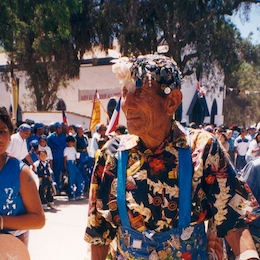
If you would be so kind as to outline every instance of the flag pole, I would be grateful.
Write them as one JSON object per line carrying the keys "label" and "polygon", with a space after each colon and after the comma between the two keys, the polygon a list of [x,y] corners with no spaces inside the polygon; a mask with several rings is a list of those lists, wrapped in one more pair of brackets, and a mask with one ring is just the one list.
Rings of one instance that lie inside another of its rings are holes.
{"label": "flag pole", "polygon": [[94,98],[93,103],[91,116],[89,125],[89,129],[90,129],[92,121],[93,113],[96,99],[97,93],[97,88],[94,95]]}

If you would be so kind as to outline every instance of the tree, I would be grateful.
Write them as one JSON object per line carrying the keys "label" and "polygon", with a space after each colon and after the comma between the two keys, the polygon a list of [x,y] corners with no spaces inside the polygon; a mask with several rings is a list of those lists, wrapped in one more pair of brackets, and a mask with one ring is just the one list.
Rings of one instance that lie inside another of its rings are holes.
{"label": "tree", "polygon": [[244,53],[240,53],[241,58],[243,62],[240,65],[238,70],[234,71],[227,80],[227,92],[226,99],[224,103],[224,107],[225,123],[227,125],[237,124],[242,126],[246,126],[255,123],[260,122],[260,56],[260,45],[254,47],[248,40],[244,40],[242,49]]}
{"label": "tree", "polygon": [[[167,54],[175,58],[184,76],[196,73],[198,80],[204,72],[213,72],[216,59],[224,71],[227,78],[240,65],[238,53],[242,53],[240,35],[234,26],[227,18],[243,4],[245,16],[250,7],[249,3],[257,3],[259,0],[232,0],[228,1],[208,0],[204,1],[198,0],[93,0],[61,0],[57,1],[49,0],[44,1],[38,0],[12,0],[0,2],[1,14],[0,43],[10,55],[10,71],[13,77],[15,67],[24,71],[28,74],[27,88],[31,90],[38,111],[51,110],[55,103],[57,90],[61,87],[66,87],[66,81],[79,76],[80,61],[86,51],[92,50],[94,45],[107,51],[112,45],[113,41],[118,41],[122,55],[136,55],[156,52],[158,44],[163,40],[170,46]],[[191,52],[182,52],[186,46],[190,46]]]}
{"label": "tree", "polygon": [[[97,19],[102,22],[96,24],[97,36],[100,44],[106,48],[111,39],[117,39],[120,46],[122,55],[127,55],[131,54],[135,55],[156,52],[158,43],[164,38],[169,46],[169,50],[166,54],[175,58],[182,72],[183,76],[189,75],[196,72],[199,80],[202,70],[213,70],[212,64],[217,60],[227,76],[239,66],[239,58],[236,51],[240,48],[240,35],[233,24],[226,17],[237,10],[242,3],[246,15],[248,10],[250,10],[250,3],[257,3],[257,0],[247,1],[240,0],[226,1],[215,1],[177,0],[175,1],[169,0],[104,0],[102,1],[96,1],[98,5]],[[188,45],[193,46],[193,51],[189,53],[183,53],[183,48]]]}
{"label": "tree", "polygon": [[57,91],[61,86],[66,87],[66,80],[73,78],[78,77],[80,64],[76,50],[71,39],[71,29],[70,24],[71,12],[77,8],[77,1],[67,0],[69,1],[56,1],[48,0],[44,1],[36,0],[20,1],[14,0],[12,1],[1,1],[0,6],[3,15],[0,19],[2,26],[0,30],[0,37],[1,43],[9,55],[11,76],[15,77],[14,69],[16,69],[27,72],[27,83],[26,87],[30,90],[38,111],[51,110],[55,104]]}

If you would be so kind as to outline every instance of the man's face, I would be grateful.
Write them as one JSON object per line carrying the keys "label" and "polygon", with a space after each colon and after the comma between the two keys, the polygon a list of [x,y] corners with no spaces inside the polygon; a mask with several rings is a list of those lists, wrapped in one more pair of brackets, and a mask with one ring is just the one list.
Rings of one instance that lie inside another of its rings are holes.
{"label": "man's face", "polygon": [[40,141],[40,145],[43,147],[45,147],[47,143],[46,140],[45,140],[41,138]]}
{"label": "man's face", "polygon": [[57,135],[60,135],[62,132],[62,127],[60,126],[55,129]]}
{"label": "man's face", "polygon": [[40,151],[39,154],[39,159],[42,161],[46,161],[47,157],[47,153],[43,151]]}
{"label": "man's face", "polygon": [[163,125],[169,121],[169,116],[167,113],[165,103],[165,99],[155,91],[159,88],[159,84],[153,81],[152,83],[152,87],[149,87],[148,80],[146,80],[145,84],[141,87],[136,89],[134,93],[130,93],[127,88],[123,87],[122,94],[122,109],[126,117],[127,121],[127,127],[130,134],[134,134],[140,137],[151,134],[152,135],[159,129],[164,129]]}
{"label": "man's face", "polygon": [[44,133],[44,129],[45,128],[41,127],[37,129],[37,135],[39,136],[43,134]]}
{"label": "man's face", "polygon": [[243,136],[243,137],[247,134],[247,130],[242,130],[241,132],[241,136]]}
{"label": "man's face", "polygon": [[84,132],[82,127],[78,127],[77,130],[78,135],[81,135],[79,136],[83,135]]}
{"label": "man's face", "polygon": [[22,139],[24,139],[24,140],[28,138],[31,134],[31,130],[20,130],[19,133]]}
{"label": "man's face", "polygon": [[248,130],[248,132],[250,135],[254,135],[256,131],[256,129],[252,129],[252,128]]}

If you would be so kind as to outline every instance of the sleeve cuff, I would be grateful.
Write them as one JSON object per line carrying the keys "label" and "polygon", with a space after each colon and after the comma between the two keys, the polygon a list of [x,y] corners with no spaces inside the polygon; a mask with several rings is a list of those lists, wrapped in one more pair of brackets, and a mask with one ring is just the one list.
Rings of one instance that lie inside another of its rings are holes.
{"label": "sleeve cuff", "polygon": [[259,257],[258,253],[254,250],[247,250],[245,251],[235,258],[235,260],[243,260],[252,258],[259,259]]}

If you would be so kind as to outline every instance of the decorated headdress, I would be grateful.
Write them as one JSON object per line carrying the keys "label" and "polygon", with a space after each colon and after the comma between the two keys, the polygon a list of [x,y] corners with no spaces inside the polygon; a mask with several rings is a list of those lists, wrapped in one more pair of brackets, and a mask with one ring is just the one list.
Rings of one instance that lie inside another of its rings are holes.
{"label": "decorated headdress", "polygon": [[149,81],[149,86],[152,87],[151,80],[153,80],[159,83],[162,89],[165,94],[169,94],[174,88],[180,89],[181,85],[181,74],[179,70],[175,61],[171,58],[161,55],[154,55],[151,54],[147,55],[143,55],[136,58],[128,58],[124,57],[113,61],[115,63],[112,68],[112,70],[116,75],[119,80],[130,92],[134,92],[137,87],[142,87],[146,79],[150,80]]}

